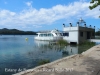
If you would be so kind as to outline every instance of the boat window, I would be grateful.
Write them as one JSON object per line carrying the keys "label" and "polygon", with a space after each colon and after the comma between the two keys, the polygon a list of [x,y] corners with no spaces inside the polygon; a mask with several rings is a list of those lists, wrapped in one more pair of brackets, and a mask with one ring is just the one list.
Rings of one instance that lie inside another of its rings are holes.
{"label": "boat window", "polygon": [[44,34],[45,37],[47,37],[47,34]]}
{"label": "boat window", "polygon": [[49,37],[53,36],[53,34],[48,34]]}
{"label": "boat window", "polygon": [[53,34],[50,35],[53,36]]}
{"label": "boat window", "polygon": [[41,37],[43,37],[43,34],[38,35]]}
{"label": "boat window", "polygon": [[58,36],[61,36],[63,34],[59,33],[54,33]]}
{"label": "boat window", "polygon": [[56,33],[55,33],[56,35],[58,34]]}
{"label": "boat window", "polygon": [[51,34],[48,34],[48,36],[51,36]]}
{"label": "boat window", "polygon": [[50,37],[54,35],[50,33],[51,34],[41,34],[38,36],[43,37]]}

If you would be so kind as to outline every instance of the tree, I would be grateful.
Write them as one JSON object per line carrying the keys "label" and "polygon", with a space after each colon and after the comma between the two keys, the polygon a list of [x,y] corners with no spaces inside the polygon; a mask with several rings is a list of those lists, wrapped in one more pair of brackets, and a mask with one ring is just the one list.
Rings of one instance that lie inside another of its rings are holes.
{"label": "tree", "polygon": [[[90,6],[89,7],[90,11],[91,10],[95,8],[100,5],[100,0],[92,0],[90,3],[94,5]],[[100,9],[99,8],[99,10],[100,10]],[[99,17],[100,19],[100,16]]]}
{"label": "tree", "polygon": [[94,5],[88,7],[91,9],[91,10],[98,6],[99,4],[100,6],[100,0],[93,0],[89,3],[92,3]]}

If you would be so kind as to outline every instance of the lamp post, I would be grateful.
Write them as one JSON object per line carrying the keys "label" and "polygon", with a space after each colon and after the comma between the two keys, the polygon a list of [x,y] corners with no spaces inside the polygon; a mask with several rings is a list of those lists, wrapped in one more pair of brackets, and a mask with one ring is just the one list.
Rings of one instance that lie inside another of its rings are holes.
{"label": "lamp post", "polygon": [[63,27],[65,27],[65,24],[63,22]]}

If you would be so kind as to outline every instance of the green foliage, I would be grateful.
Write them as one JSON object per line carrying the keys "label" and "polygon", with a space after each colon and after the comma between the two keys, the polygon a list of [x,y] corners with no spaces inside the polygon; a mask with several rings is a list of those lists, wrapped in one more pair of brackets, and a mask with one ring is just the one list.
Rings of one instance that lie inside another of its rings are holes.
{"label": "green foliage", "polygon": [[94,3],[94,0],[93,0],[89,3]]}
{"label": "green foliage", "polygon": [[[91,10],[95,8],[99,5],[100,5],[100,0],[92,0],[90,3],[94,5],[90,6],[89,7],[90,11]],[[95,2],[95,3],[94,4],[94,2]],[[99,17],[100,19],[100,16]]]}
{"label": "green foliage", "polygon": [[59,40],[58,39],[57,44],[63,46],[68,45],[68,42],[65,40]]}
{"label": "green foliage", "polygon": [[50,60],[46,59],[42,60],[41,60],[37,63],[40,65],[42,65],[50,62]]}
{"label": "green foliage", "polygon": [[[89,6],[90,9],[92,10],[93,9],[99,5],[100,5],[100,0],[93,0],[90,3],[93,4],[92,6]],[[96,2],[95,1],[96,1]],[[95,3],[94,2],[95,2]]]}
{"label": "green foliage", "polygon": [[95,35],[100,36],[100,31],[96,31],[98,32],[95,32]]}
{"label": "green foliage", "polygon": [[83,42],[79,45],[88,46],[94,46],[95,44],[95,42],[85,41]]}
{"label": "green foliage", "polygon": [[23,31],[15,29],[11,29],[3,28],[5,29],[0,29],[0,34],[3,35],[35,35],[36,33],[37,32],[27,31]]}

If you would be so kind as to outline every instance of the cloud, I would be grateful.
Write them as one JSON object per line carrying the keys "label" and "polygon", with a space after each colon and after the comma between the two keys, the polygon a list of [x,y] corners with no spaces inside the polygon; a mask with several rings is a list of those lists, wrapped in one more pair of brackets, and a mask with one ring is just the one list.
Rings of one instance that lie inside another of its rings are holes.
{"label": "cloud", "polygon": [[90,4],[89,2],[81,1],[77,2],[70,3],[69,5],[56,5],[52,7],[47,9],[48,8],[41,8],[38,10],[32,7],[32,2],[26,2],[27,6],[31,7],[29,9],[25,9],[19,12],[20,13],[16,12],[13,12],[8,10],[2,9],[4,10],[0,10],[0,25],[9,26],[13,26],[17,27],[15,26],[19,27],[21,26],[24,27],[34,27],[36,28],[41,27],[45,25],[48,25],[53,24],[53,23],[58,21],[59,20],[65,19],[66,21],[68,20],[69,22],[69,19],[76,19],[81,17],[86,18],[93,18],[98,19],[98,17],[100,14],[99,7],[95,8],[96,9],[91,10],[88,8]]}
{"label": "cloud", "polygon": [[25,3],[28,7],[32,7],[32,1],[27,2]]}

